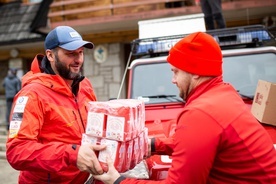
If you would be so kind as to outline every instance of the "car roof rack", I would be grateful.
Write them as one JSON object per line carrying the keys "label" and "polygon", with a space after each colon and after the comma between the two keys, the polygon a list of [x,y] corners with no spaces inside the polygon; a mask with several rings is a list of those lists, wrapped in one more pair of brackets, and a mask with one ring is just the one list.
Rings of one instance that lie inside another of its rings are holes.
{"label": "car roof rack", "polygon": [[[253,47],[265,45],[266,42],[275,42],[275,37],[262,25],[254,25],[250,26],[246,26],[231,28],[219,29],[207,31],[205,32],[213,36],[215,40],[219,43],[221,49],[227,49],[241,47]],[[158,37],[141,39],[137,39],[132,42],[132,55],[136,57],[148,56],[152,57],[163,53],[167,53],[174,44],[184,37],[189,34],[181,34],[183,35],[178,35]]]}

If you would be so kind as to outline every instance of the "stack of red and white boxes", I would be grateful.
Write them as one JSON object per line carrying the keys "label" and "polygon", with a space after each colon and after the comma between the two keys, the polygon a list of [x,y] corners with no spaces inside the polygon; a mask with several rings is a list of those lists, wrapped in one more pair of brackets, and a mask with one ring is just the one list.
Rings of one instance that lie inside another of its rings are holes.
{"label": "stack of red and white boxes", "polygon": [[100,144],[108,145],[106,149],[98,153],[98,158],[105,171],[107,170],[106,158],[108,155],[112,158],[115,168],[122,173],[135,167],[148,153],[148,132],[145,126],[145,109],[144,102],[140,100],[130,99],[120,99],[103,102],[90,102],[89,105],[87,124],[86,131],[82,138],[82,144],[89,144],[93,145]]}

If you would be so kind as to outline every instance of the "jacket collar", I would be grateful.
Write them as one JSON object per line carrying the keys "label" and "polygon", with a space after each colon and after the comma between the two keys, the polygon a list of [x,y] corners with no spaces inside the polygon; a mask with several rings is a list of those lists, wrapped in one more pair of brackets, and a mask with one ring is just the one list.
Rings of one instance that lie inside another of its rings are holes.
{"label": "jacket collar", "polygon": [[212,88],[213,86],[223,83],[223,81],[222,76],[219,76],[215,77],[202,83],[192,90],[188,96],[186,100],[186,105],[190,103],[192,101],[197,98],[204,93]]}

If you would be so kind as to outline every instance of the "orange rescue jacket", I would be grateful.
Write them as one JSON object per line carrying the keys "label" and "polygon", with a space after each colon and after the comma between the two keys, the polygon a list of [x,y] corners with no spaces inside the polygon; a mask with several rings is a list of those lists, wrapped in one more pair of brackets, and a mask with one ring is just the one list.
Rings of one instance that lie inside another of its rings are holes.
{"label": "orange rescue jacket", "polygon": [[19,183],[84,183],[87,179],[90,173],[82,172],[76,167],[76,162],[79,146],[75,149],[71,148],[73,144],[80,145],[81,143],[82,135],[85,131],[87,120],[88,102],[97,100],[91,84],[86,77],[81,81],[76,83],[77,87],[77,94],[75,95],[65,81],[58,75],[43,73],[39,69],[43,55],[37,55],[34,60],[31,67],[31,71],[24,75],[22,79],[22,89],[15,98],[13,105],[11,122],[9,136],[7,143],[7,160],[14,169],[21,170],[19,179]]}

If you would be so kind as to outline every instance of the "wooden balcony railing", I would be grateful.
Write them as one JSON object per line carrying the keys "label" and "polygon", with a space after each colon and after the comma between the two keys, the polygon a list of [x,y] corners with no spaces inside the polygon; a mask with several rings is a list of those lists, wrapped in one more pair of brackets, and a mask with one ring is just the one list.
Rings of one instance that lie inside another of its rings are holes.
{"label": "wooden balcony railing", "polygon": [[[97,24],[105,22],[106,23],[114,21],[120,23],[126,20],[158,18],[158,17],[175,16],[197,13],[202,13],[200,6],[194,6],[194,0],[123,0],[77,0],[79,1],[71,0],[54,0],[50,7],[50,11],[48,15],[52,28],[62,24],[65,25],[77,26]],[[232,11],[234,15],[236,10],[250,10],[250,8],[261,7],[267,7],[276,6],[276,0],[267,0],[263,1],[257,0],[222,0],[223,11],[227,12]],[[233,21],[248,21],[248,17],[243,15],[240,17],[235,17]],[[254,22],[260,22],[260,17],[257,17],[258,21]]]}
{"label": "wooden balcony railing", "polygon": [[133,14],[141,13],[145,13],[155,11],[165,10],[169,8],[181,7],[185,6],[189,6],[193,4],[193,0],[181,0],[183,1],[177,0],[145,0],[80,0],[76,1],[72,0],[65,0],[61,1],[55,0],[51,5],[49,14],[48,14],[52,27],[65,22],[69,23],[76,24],[75,20],[78,20],[78,25],[80,25],[87,19],[103,17],[110,17],[123,16],[123,18],[133,17]]}

